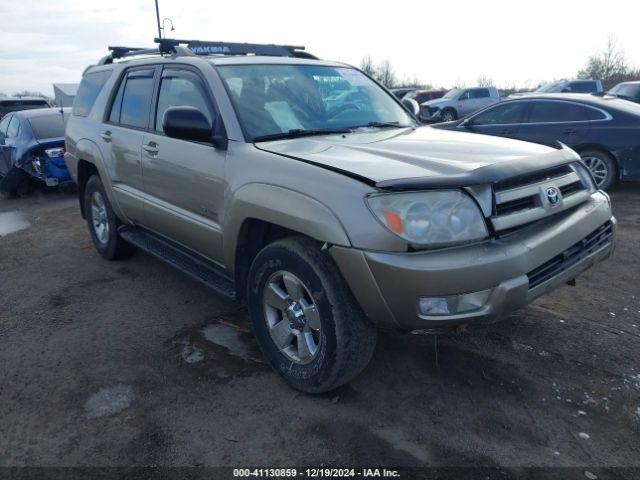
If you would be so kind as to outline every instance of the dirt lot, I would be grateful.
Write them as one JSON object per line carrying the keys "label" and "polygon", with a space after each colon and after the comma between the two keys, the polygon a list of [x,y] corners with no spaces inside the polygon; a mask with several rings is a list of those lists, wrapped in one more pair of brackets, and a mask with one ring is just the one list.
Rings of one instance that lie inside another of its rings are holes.
{"label": "dirt lot", "polygon": [[0,466],[223,465],[421,465],[548,466],[589,466],[594,473],[603,467],[640,465],[640,184],[627,184],[612,194],[619,223],[619,243],[613,259],[581,276],[576,287],[566,286],[499,324],[438,337],[389,333],[380,336],[375,358],[362,376],[335,394],[313,397],[291,391],[262,362],[244,310],[143,253],[123,262],[105,262],[94,250],[74,196],[50,193],[14,200],[0,200],[0,230],[24,221],[22,230],[0,237],[0,406]]}

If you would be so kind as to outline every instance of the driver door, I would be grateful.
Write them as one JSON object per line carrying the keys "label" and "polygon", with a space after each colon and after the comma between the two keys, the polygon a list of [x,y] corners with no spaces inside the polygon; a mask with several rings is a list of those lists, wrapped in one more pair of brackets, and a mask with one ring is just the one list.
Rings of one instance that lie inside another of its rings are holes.
{"label": "driver door", "polygon": [[509,101],[490,107],[471,117],[466,125],[462,124],[459,128],[464,129],[468,129],[475,133],[512,138],[518,138],[522,124],[525,120],[528,107],[527,101]]}

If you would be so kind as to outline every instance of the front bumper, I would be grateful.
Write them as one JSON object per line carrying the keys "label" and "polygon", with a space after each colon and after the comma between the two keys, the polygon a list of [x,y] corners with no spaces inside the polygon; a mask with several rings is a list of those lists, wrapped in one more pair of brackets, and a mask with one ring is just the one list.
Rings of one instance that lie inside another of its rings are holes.
{"label": "front bumper", "polygon": [[[378,324],[406,329],[433,329],[480,321],[490,322],[498,320],[572,279],[594,264],[607,258],[614,249],[615,223],[608,198],[604,193],[596,192],[586,202],[573,210],[526,227],[508,236],[468,246],[436,250],[428,252],[402,253],[375,252],[341,247],[331,247],[331,252],[347,282],[366,314]],[[418,310],[418,298],[426,296],[447,296],[487,290],[492,290],[485,304],[476,310],[452,315],[424,316]],[[587,245],[586,240],[610,222],[610,234],[600,242],[574,255],[578,246]],[[550,265],[555,265],[548,275],[539,276]],[[572,254],[571,261],[557,263]]]}

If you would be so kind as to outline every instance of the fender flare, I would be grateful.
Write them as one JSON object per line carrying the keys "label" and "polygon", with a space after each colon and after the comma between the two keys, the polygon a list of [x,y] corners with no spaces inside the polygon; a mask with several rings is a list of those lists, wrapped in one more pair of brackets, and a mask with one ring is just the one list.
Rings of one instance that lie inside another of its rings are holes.
{"label": "fender flare", "polygon": [[343,246],[351,246],[351,242],[343,225],[331,210],[325,205],[317,200],[297,191],[276,185],[257,183],[245,184],[234,192],[228,200],[229,207],[225,213],[225,223],[223,237],[223,252],[224,262],[231,271],[235,268],[235,257],[239,234],[245,221],[254,219],[277,225],[310,237],[322,242]]}

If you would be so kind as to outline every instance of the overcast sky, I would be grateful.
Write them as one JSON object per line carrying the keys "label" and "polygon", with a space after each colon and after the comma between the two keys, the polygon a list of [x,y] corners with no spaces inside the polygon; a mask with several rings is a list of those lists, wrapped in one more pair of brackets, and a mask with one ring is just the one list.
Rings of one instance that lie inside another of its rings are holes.
{"label": "overcast sky", "polygon": [[[640,65],[640,8],[635,1],[579,2],[537,0],[533,1],[448,1],[404,0],[400,2],[341,0],[306,1],[302,0],[234,0],[223,2],[212,0],[159,0],[161,17],[171,17],[175,26],[174,37],[264,43],[301,44],[321,58],[343,61],[357,66],[367,53],[377,61],[388,59],[399,77],[417,78],[437,86],[450,86],[455,83],[473,84],[480,73],[490,77],[500,86],[537,84],[542,81],[574,76],[590,54],[602,50],[611,36],[624,51],[630,64]],[[0,8],[0,92],[11,94],[20,90],[37,90],[52,95],[52,82],[78,82],[84,68],[106,54],[106,45],[149,46],[157,32],[153,0],[24,0],[7,2]]]}

